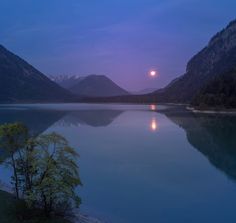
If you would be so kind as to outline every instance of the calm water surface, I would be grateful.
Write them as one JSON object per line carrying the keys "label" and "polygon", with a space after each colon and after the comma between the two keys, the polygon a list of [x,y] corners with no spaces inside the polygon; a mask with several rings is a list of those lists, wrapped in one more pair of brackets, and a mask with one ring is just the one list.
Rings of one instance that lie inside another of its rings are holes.
{"label": "calm water surface", "polygon": [[[81,156],[79,161],[81,177],[84,186],[78,190],[83,202],[81,211],[110,223],[178,223],[186,222],[191,223],[236,223],[236,116],[220,115],[195,115],[180,107],[123,105],[99,105],[55,104],[53,105],[6,105],[0,107],[0,123],[19,121],[25,122],[34,134],[56,131],[65,136],[73,147],[75,147]],[[1,174],[0,178],[2,182],[8,183],[10,172],[5,166],[0,167]]]}

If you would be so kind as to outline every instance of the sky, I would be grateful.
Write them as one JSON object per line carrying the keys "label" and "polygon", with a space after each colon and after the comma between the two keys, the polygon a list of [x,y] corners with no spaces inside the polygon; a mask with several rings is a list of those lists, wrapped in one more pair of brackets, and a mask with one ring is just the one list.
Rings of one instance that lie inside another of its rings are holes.
{"label": "sky", "polygon": [[[130,91],[136,91],[147,88],[159,88],[163,87],[176,77],[184,74],[188,60],[205,46],[213,35],[222,29],[232,20],[236,18],[236,0],[230,0],[100,0],[0,0],[0,43],[26,60],[46,75],[60,75],[64,74],[77,75],[101,74],[106,75],[122,87]],[[147,73],[152,69],[158,70],[159,75],[155,78],[150,78]]]}

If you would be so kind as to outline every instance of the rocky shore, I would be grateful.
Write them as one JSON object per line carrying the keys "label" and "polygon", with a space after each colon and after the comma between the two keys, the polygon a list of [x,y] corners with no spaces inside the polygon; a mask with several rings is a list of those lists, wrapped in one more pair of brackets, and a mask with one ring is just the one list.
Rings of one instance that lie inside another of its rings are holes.
{"label": "rocky shore", "polygon": [[74,219],[74,223],[106,223],[104,222],[103,222],[97,219],[87,215],[84,215],[80,214],[76,219],[75,221]]}

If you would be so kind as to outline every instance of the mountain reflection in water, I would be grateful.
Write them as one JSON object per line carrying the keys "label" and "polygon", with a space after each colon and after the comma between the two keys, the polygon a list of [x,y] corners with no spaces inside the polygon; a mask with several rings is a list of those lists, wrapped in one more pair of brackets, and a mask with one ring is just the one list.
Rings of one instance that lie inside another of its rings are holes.
{"label": "mountain reflection in water", "polygon": [[8,108],[10,109],[0,109],[0,124],[10,123],[17,122],[21,122],[25,124],[30,130],[32,135],[37,135],[45,131],[46,130],[57,121],[62,118],[65,114],[65,112],[63,111],[43,110],[38,110],[18,109],[12,109]]}
{"label": "mountain reflection in water", "polygon": [[218,169],[224,172],[229,178],[236,180],[236,115],[210,114],[195,114],[187,111],[183,109],[175,110],[170,109],[163,112],[171,121],[179,126],[185,130],[188,142],[195,148],[205,156],[206,156],[211,163]]}
{"label": "mountain reflection in water", "polygon": [[[162,110],[157,111],[157,105],[150,105],[149,111],[154,113],[158,112],[163,114],[174,123],[185,130],[188,142],[205,156],[206,156],[211,163],[230,177],[236,180],[236,116],[229,115],[205,114],[195,114],[186,110],[182,107],[172,107]],[[41,134],[53,125],[66,126],[73,126],[86,125],[94,127],[104,127],[109,125],[126,110],[112,109],[77,110],[75,111],[66,110],[40,109],[29,109],[22,106],[22,107],[0,109],[0,124],[15,122],[22,122],[27,125],[33,135]],[[150,131],[155,132],[159,130],[158,120],[152,115],[149,124]]]}
{"label": "mountain reflection in water", "polygon": [[103,126],[107,126],[111,124],[115,118],[116,118],[124,111],[114,110],[80,110],[74,111],[60,110],[56,110],[32,109],[34,110],[21,108],[22,109],[12,109],[10,106],[9,109],[0,109],[0,124],[17,122],[21,122],[25,124],[30,130],[33,135],[37,135],[45,131],[54,124],[59,125],[65,125],[63,126],[70,125],[87,125],[95,127]]}
{"label": "mountain reflection in water", "polygon": [[[84,186],[80,191],[83,202],[80,210],[84,213],[102,219],[106,222],[125,223],[162,222],[190,222],[194,223],[205,222],[235,222],[236,185],[233,181],[226,179],[225,175],[235,180],[236,176],[236,116],[194,114],[179,106],[158,106],[140,105],[89,105],[72,104],[54,105],[48,105],[12,106],[8,108],[0,109],[0,123],[20,121],[26,123],[35,135],[45,132],[55,131],[65,136],[73,147],[77,149],[81,157],[79,165],[81,176]],[[4,183],[8,184],[11,175],[10,170],[6,169],[4,165],[0,165],[1,179]]]}
{"label": "mountain reflection in water", "polygon": [[55,125],[69,126],[88,125],[94,127],[109,126],[121,113],[122,115],[123,111],[115,110],[82,110],[80,111],[75,111],[66,113],[62,118],[55,123]]}

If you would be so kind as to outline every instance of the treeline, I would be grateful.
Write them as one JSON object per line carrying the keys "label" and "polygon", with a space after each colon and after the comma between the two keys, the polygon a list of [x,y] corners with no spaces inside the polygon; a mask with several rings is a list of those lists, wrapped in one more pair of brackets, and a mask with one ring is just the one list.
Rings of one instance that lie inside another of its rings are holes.
{"label": "treeline", "polygon": [[200,109],[210,108],[219,109],[235,109],[236,107],[236,71],[234,70],[217,77],[204,87],[196,96],[193,100],[191,104],[191,105]]}
{"label": "treeline", "polygon": [[79,100],[81,101],[78,102],[91,103],[136,103],[141,104],[152,103],[156,103],[157,101],[157,97],[153,94],[148,94],[144,95],[126,95],[122,96],[104,97],[85,97]]}
{"label": "treeline", "polygon": [[[207,80],[207,84],[202,88],[198,91],[195,91],[193,95],[189,97],[194,99],[187,101],[194,107],[200,109],[236,109],[236,70],[231,71],[220,75],[218,75],[213,79]],[[160,90],[153,93],[142,95],[130,95],[110,97],[90,97],[82,98],[79,102],[92,103],[136,103],[140,104],[155,103],[169,103],[173,102],[178,103],[182,103],[184,96],[186,93],[183,88],[183,91],[179,91],[178,96],[179,100],[176,100],[175,95],[168,91],[164,91]]]}
{"label": "treeline", "polygon": [[4,161],[12,170],[12,174],[11,183],[12,183],[17,204],[21,204],[21,207],[17,206],[18,217],[23,221],[25,219],[34,218],[41,219],[42,216],[48,218],[60,216],[62,218],[72,213],[73,208],[78,207],[81,202],[79,197],[76,192],[76,188],[81,184],[77,162],[79,156],[75,150],[70,147],[66,139],[57,133],[45,134],[35,138],[30,135],[26,125],[19,123],[18,123],[0,125],[0,148],[4,150],[9,157]]}

